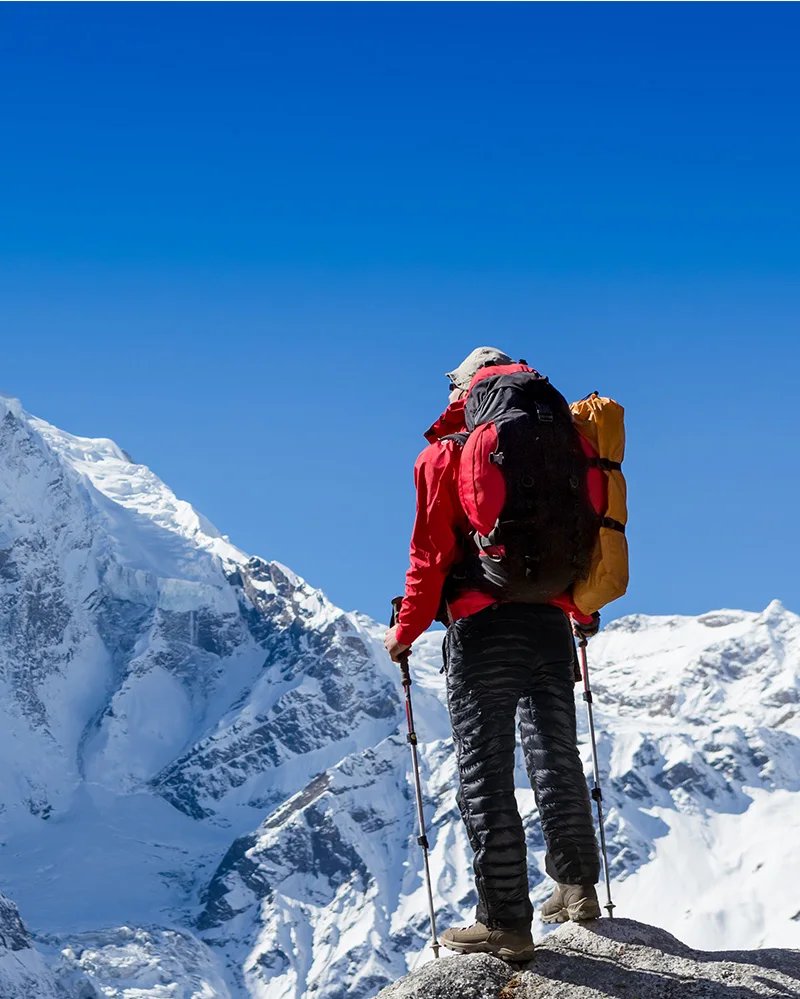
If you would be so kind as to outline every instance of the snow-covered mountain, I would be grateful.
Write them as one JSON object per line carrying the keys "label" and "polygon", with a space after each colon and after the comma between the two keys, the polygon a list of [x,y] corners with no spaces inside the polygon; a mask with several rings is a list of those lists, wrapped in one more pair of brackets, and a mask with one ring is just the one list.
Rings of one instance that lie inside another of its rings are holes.
{"label": "snow-covered mountain", "polygon": [[[65,996],[208,997],[278,999],[368,997],[430,957],[399,684],[381,645],[382,627],[361,615],[343,613],[282,565],[243,554],[152,474],[110,441],[76,438],[30,416],[14,400],[0,400],[0,888],[17,903],[41,950],[41,967]],[[697,947],[800,946],[800,898],[793,884],[793,845],[800,830],[800,619],[774,602],[763,614],[724,611],[695,618],[635,616],[613,622],[590,644],[618,912],[660,925]],[[414,647],[415,713],[421,738],[438,915],[442,925],[470,918],[474,902],[467,843],[454,807],[455,775],[440,667],[440,633],[430,633]],[[549,893],[533,799],[520,765],[519,801],[526,825],[535,901]]]}

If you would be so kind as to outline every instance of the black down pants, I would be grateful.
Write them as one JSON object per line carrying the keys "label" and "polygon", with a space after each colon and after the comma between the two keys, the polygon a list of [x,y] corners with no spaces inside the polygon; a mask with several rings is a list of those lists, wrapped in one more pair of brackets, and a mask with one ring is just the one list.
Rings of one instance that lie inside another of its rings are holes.
{"label": "black down pants", "polygon": [[568,884],[595,884],[599,878],[600,867],[588,789],[577,747],[574,689],[574,648],[568,618],[558,609],[547,605],[499,604],[456,622],[448,630],[445,642],[448,699],[460,782],[457,800],[474,854],[474,868],[478,897],[477,920],[492,928],[529,927],[532,918],[524,832],[514,793],[514,776],[517,708],[524,758],[538,807],[547,850],[546,871],[556,881]]}

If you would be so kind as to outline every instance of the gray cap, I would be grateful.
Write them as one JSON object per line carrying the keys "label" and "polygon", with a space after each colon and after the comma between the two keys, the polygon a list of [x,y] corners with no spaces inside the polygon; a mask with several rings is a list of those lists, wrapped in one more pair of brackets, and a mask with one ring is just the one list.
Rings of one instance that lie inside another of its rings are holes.
{"label": "gray cap", "polygon": [[514,363],[508,355],[496,348],[484,346],[474,349],[457,368],[445,374],[455,386],[463,390],[467,390],[476,372],[488,363],[503,364],[510,364]]}

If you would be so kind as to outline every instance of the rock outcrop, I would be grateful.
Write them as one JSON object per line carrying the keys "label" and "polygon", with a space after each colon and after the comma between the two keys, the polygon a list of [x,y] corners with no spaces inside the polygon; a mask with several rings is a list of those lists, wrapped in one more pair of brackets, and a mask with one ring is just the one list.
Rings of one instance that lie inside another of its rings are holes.
{"label": "rock outcrop", "polygon": [[453,956],[427,965],[379,992],[376,999],[612,999],[749,999],[800,996],[800,950],[767,949],[751,951],[707,952],[692,950],[663,930],[630,919],[601,919],[588,924],[567,924],[544,938],[537,946],[536,958],[527,965],[511,966],[490,955]]}

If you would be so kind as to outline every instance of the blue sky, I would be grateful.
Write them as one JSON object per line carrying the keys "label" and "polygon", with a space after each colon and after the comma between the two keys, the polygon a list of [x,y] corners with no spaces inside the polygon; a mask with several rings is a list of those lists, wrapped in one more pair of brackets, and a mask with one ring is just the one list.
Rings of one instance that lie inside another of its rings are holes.
{"label": "blue sky", "polygon": [[20,397],[27,409],[77,434],[113,437],[247,550],[286,562],[341,605],[380,616],[402,584],[413,505],[411,470],[425,429],[446,401],[445,371],[481,342],[529,359],[573,399],[595,388],[618,398],[628,410],[633,585],[611,612],[696,613],[721,605],[760,609],[775,596],[800,612],[796,394],[800,356],[800,131],[796,128],[800,86],[795,49],[800,17],[796,4],[216,3],[0,4],[0,390]]}

